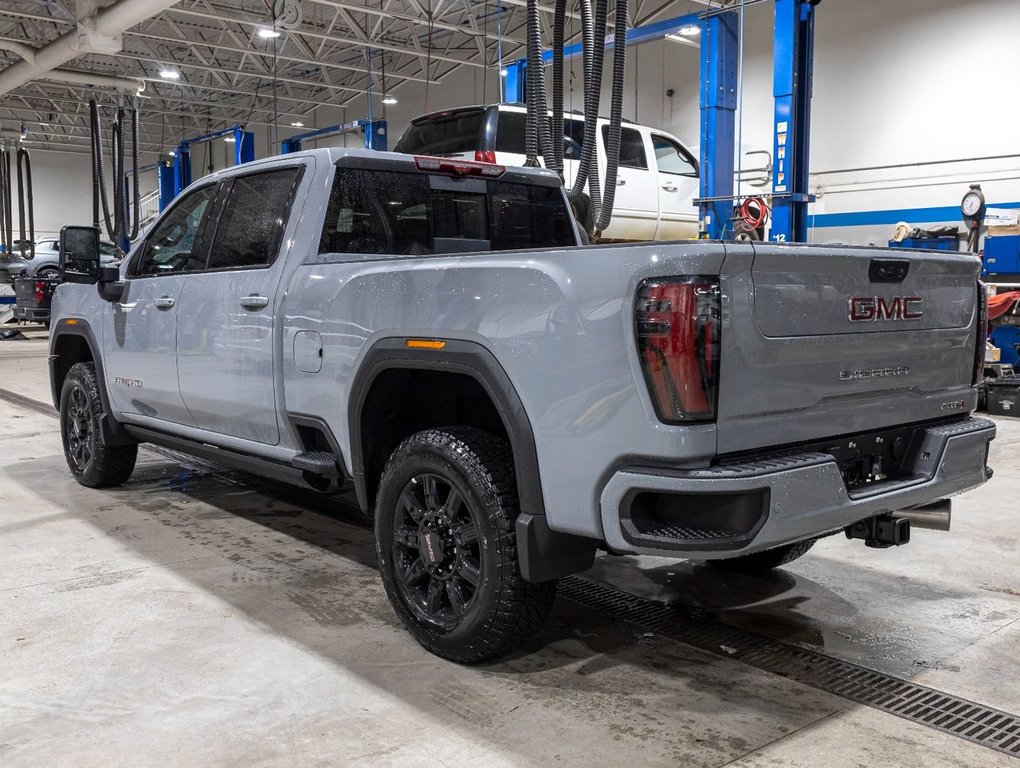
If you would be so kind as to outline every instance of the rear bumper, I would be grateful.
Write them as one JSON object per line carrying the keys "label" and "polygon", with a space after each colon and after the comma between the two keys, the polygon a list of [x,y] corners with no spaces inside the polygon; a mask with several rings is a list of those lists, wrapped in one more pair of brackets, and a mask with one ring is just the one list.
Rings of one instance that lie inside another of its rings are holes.
{"label": "rear bumper", "polygon": [[894,510],[925,504],[972,488],[985,482],[988,447],[995,434],[995,425],[988,420],[974,417],[918,429],[904,477],[849,491],[833,455],[818,451],[790,452],[692,471],[634,466],[621,469],[608,481],[601,496],[601,512],[607,546],[615,551],[697,558],[722,558],[743,555],[837,531],[857,521]]}
{"label": "rear bumper", "polygon": [[30,322],[40,322],[44,323],[49,321],[50,317],[50,308],[45,308],[23,307],[15,306],[14,313],[15,320]]}

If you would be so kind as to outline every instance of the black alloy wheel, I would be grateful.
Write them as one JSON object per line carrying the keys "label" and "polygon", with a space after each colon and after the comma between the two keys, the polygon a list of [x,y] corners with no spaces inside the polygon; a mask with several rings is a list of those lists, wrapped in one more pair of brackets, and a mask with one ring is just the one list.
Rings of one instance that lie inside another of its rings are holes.
{"label": "black alloy wheel", "polygon": [[537,631],[551,610],[558,582],[530,583],[521,576],[517,550],[516,519],[520,513],[512,453],[505,440],[473,427],[441,427],[412,434],[393,451],[379,481],[375,512],[375,530],[379,568],[388,598],[405,627],[419,643],[434,654],[461,663],[475,663],[499,657],[522,645]]}

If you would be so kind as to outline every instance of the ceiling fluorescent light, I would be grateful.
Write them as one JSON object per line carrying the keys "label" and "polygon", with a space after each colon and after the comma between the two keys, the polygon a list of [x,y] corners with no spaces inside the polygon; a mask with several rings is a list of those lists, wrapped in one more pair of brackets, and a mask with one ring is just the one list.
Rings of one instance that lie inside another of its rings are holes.
{"label": "ceiling fluorescent light", "polygon": [[295,121],[290,123],[290,127],[300,128],[304,127],[304,123],[299,121]]}
{"label": "ceiling fluorescent light", "polygon": [[159,74],[161,78],[168,80],[179,80],[181,76],[179,72],[175,70],[166,68],[160,70]]}
{"label": "ceiling fluorescent light", "polygon": [[392,105],[398,103],[398,100],[394,97],[389,95],[385,95],[382,99],[382,103],[388,105]]}
{"label": "ceiling fluorescent light", "polygon": [[681,36],[677,34],[665,34],[665,39],[675,42],[694,47],[700,47],[698,42],[690,38]]}
{"label": "ceiling fluorescent light", "polygon": [[224,141],[228,143],[235,143],[237,139],[233,136],[226,136],[225,138],[224,136]]}
{"label": "ceiling fluorescent light", "polygon": [[688,37],[693,37],[699,35],[701,30],[699,25],[693,23],[689,23],[682,26],[678,31],[681,36]]}
{"label": "ceiling fluorescent light", "polygon": [[260,28],[257,32],[258,36],[262,38],[267,39],[279,38],[281,34],[280,32],[274,29],[268,28]]}

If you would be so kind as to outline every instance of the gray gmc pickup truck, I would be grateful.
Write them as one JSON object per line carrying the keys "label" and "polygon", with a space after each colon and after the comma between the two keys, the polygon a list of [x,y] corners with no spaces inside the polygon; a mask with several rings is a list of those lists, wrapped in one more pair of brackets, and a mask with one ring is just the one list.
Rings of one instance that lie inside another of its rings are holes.
{"label": "gray gmc pickup truck", "polygon": [[413,636],[436,655],[473,663],[509,652],[536,630],[551,609],[558,577],[590,568],[597,550],[697,559],[744,570],[769,569],[801,556],[817,538],[840,532],[876,547],[906,543],[911,522],[945,527],[947,497],[985,482],[993,423],[973,416],[985,323],[978,260],[965,254],[699,241],[582,247],[560,180],[550,171],[356,150],[322,149],[251,163],[202,178],[178,197],[119,267],[100,266],[96,230],[68,227],[64,279],[54,298],[50,375],[69,468],[78,482],[94,488],[122,483],[131,476],[139,443],[155,443],[332,493],[352,486],[364,511],[374,516],[379,568],[392,606]]}

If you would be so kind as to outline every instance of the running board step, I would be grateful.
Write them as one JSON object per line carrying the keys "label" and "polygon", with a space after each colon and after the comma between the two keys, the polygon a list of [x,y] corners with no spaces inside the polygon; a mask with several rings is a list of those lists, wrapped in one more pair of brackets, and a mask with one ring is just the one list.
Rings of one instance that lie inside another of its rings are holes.
{"label": "running board step", "polygon": [[340,473],[336,455],[326,451],[309,451],[297,455],[291,461],[292,466],[300,470],[330,477],[340,477]]}

